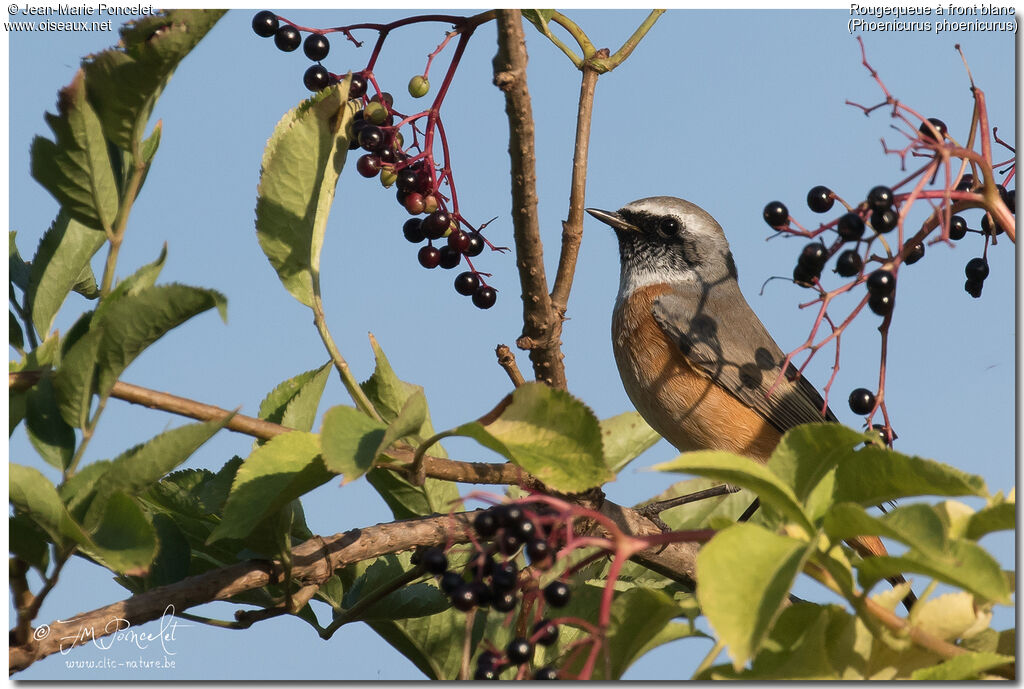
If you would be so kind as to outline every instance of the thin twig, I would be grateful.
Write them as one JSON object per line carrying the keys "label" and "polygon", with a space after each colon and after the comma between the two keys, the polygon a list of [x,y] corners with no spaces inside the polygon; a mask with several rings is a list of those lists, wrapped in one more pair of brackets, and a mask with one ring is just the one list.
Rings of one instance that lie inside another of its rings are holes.
{"label": "thin twig", "polygon": [[526,382],[516,363],[515,355],[507,345],[501,344],[496,347],[495,351],[499,364],[509,377],[514,387],[518,388]]}

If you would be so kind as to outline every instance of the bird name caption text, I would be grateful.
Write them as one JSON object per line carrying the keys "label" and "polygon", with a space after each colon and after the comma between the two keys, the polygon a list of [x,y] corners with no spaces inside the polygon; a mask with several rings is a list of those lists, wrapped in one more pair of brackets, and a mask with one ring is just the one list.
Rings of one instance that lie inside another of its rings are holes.
{"label": "bird name caption text", "polygon": [[1017,33],[1017,24],[1014,7],[984,3],[965,5],[937,3],[933,5],[903,6],[850,4],[848,27],[849,33],[874,32],[896,32],[909,31],[942,34],[954,34],[970,32],[1004,32]]}

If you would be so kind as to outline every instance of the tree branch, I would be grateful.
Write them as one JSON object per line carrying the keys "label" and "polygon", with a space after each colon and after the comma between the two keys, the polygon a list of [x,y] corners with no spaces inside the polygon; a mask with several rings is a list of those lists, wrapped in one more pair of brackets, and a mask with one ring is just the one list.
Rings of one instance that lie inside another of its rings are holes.
{"label": "tree branch", "polygon": [[517,263],[522,291],[524,328],[516,345],[528,351],[536,379],[557,388],[566,389],[566,384],[560,338],[562,320],[553,308],[545,273],[537,205],[535,145],[532,106],[526,79],[527,57],[520,10],[498,10],[498,52],[493,61],[494,83],[505,95],[510,134],[509,146],[512,188],[512,217]]}

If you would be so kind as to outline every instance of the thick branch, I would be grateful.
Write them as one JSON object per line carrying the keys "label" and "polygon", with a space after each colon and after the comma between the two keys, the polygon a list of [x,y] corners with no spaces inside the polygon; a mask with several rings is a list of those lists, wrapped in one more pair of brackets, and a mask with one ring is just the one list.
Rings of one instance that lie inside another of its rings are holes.
{"label": "thick branch", "polygon": [[507,117],[509,121],[513,222],[514,239],[522,293],[524,326],[522,335],[517,341],[518,346],[529,351],[536,379],[561,389],[567,388],[560,347],[561,319],[553,308],[546,281],[537,205],[534,125],[531,102],[526,80],[527,57],[520,10],[498,10],[498,52],[493,62],[495,85],[505,93]]}

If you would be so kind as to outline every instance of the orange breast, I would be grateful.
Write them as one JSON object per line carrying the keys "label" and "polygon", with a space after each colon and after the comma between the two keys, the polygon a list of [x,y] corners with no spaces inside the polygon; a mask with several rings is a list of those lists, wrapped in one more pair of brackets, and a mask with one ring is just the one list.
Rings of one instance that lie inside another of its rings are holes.
{"label": "orange breast", "polygon": [[780,434],[755,411],[691,366],[675,344],[671,342],[654,320],[651,309],[656,298],[670,290],[667,286],[651,286],[637,290],[614,310],[612,330],[614,354],[625,389],[636,408],[652,427],[681,451],[700,449],[722,449],[765,462],[780,438]]}

